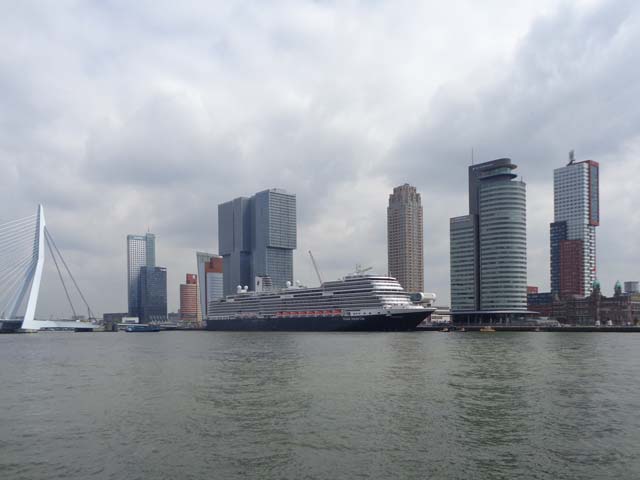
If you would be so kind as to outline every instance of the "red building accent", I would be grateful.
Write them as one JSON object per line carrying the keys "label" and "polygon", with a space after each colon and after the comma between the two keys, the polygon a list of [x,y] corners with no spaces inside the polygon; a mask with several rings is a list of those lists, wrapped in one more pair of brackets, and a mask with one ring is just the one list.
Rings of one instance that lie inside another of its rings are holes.
{"label": "red building accent", "polygon": [[199,321],[199,308],[198,295],[197,274],[186,274],[186,283],[180,285],[180,314],[182,321],[191,322],[195,322]]}
{"label": "red building accent", "polygon": [[539,287],[535,286],[527,286],[527,294],[535,294],[539,293]]}
{"label": "red building accent", "polygon": [[209,260],[211,261],[206,264],[205,265],[205,272],[208,273],[223,273],[223,258],[221,257],[214,257]]}
{"label": "red building accent", "polygon": [[560,240],[560,298],[576,295],[581,297],[585,296],[583,279],[584,271],[583,245],[583,240]]}

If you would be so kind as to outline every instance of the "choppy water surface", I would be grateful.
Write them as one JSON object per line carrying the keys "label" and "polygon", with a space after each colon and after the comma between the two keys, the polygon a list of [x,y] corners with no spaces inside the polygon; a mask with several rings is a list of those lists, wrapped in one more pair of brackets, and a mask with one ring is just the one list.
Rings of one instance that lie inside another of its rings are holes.
{"label": "choppy water surface", "polygon": [[140,334],[70,334],[0,335],[0,479],[207,479],[211,478],[310,479],[392,478],[511,479],[640,479],[640,334],[537,333],[400,333],[342,334],[167,332]]}

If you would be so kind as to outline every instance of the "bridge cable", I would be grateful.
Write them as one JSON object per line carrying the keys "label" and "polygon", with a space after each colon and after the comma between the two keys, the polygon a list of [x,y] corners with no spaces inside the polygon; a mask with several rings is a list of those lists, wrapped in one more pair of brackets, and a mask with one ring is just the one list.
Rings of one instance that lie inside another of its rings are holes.
{"label": "bridge cable", "polygon": [[17,256],[13,259],[5,264],[0,272],[0,282],[12,273],[16,269],[27,262],[31,262],[35,261],[34,256],[30,253],[26,254],[23,252],[22,256]]}
{"label": "bridge cable", "polygon": [[21,269],[27,267],[31,264],[35,262],[35,259],[31,256],[26,256],[18,261],[13,265],[12,265],[0,275],[0,282],[9,281],[13,274],[17,275]]}
{"label": "bridge cable", "polygon": [[16,276],[5,295],[2,297],[7,300],[3,308],[5,313],[11,306],[11,311],[15,311],[20,307],[23,302],[18,306],[17,301],[16,295],[18,291],[20,284],[26,280],[27,273],[33,268],[33,265],[29,265],[27,269],[19,275]]}
{"label": "bridge cable", "polygon": [[76,281],[58,248],[52,236],[49,231],[45,226],[45,234],[49,239],[57,252],[65,268],[72,280],[78,292],[84,303],[87,308],[90,318],[95,318],[95,317],[79,286]]}
{"label": "bridge cable", "polygon": [[2,318],[10,308],[9,315],[15,315],[16,311],[23,303],[23,294],[18,296],[18,292],[28,287],[29,275],[35,268],[37,251],[39,240],[37,236],[37,214],[0,224],[0,303],[2,307]]}
{"label": "bridge cable", "polygon": [[8,229],[15,228],[23,224],[36,223],[36,218],[37,214],[27,217],[4,223],[5,224],[0,224],[0,231]]}
{"label": "bridge cable", "polygon": [[[12,267],[11,271],[3,275],[3,281],[6,280],[7,287],[2,295],[0,295],[0,299],[7,301],[3,309],[6,310],[11,303],[15,301],[14,297],[17,290],[17,287],[26,275],[35,265],[34,259],[27,258],[13,268]],[[9,273],[14,274],[13,277],[9,277]],[[13,278],[13,281],[10,279]]]}
{"label": "bridge cable", "polygon": [[20,259],[24,257],[35,257],[34,247],[29,246],[28,248],[14,249],[7,252],[6,255],[0,255],[0,270],[3,270],[13,265]]}
{"label": "bridge cable", "polygon": [[62,273],[60,269],[54,252],[49,239],[48,235],[45,234],[45,239],[55,265],[57,271],[68,301],[74,316],[74,319],[78,318],[77,314],[72,301],[69,294],[66,284],[63,278]]}
{"label": "bridge cable", "polygon": [[35,236],[35,224],[33,225],[29,225],[25,228],[8,231],[4,232],[0,234],[0,238],[3,242],[3,244],[7,245],[11,239],[17,238],[21,238],[27,236]]}
{"label": "bridge cable", "polygon": [[35,236],[35,232],[33,228],[28,229],[30,230],[12,232],[12,234],[0,238],[0,243],[1,245],[0,250],[4,251],[8,250],[17,246],[20,247],[24,246],[26,241],[31,238],[34,242],[38,239]]}

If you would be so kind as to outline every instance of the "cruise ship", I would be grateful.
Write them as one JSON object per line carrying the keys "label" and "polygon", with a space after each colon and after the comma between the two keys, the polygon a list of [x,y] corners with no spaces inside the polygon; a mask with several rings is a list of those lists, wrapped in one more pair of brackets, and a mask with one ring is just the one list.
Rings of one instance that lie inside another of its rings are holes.
{"label": "cruise ship", "polygon": [[395,278],[384,276],[354,274],[337,281],[324,282],[320,287],[314,288],[287,285],[285,289],[250,292],[240,286],[237,293],[209,303],[206,330],[227,331],[411,331],[436,310],[424,302],[425,296],[421,293],[411,294],[405,291]]}

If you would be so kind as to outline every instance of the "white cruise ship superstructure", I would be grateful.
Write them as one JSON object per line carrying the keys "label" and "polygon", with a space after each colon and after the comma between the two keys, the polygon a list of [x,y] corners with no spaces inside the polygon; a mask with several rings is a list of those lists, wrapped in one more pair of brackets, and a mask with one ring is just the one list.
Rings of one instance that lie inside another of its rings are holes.
{"label": "white cruise ship superstructure", "polygon": [[340,280],[325,282],[319,287],[313,288],[291,286],[281,290],[250,292],[240,289],[238,293],[208,304],[207,330],[215,330],[350,331],[404,331],[413,329],[436,310],[422,303],[423,294],[410,294],[403,289],[396,279],[387,276],[352,274]]}

